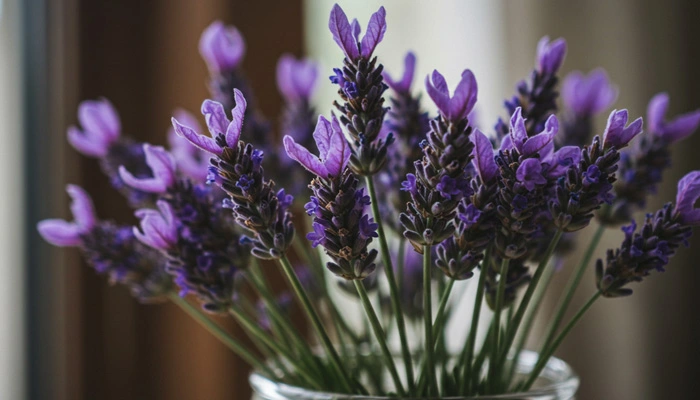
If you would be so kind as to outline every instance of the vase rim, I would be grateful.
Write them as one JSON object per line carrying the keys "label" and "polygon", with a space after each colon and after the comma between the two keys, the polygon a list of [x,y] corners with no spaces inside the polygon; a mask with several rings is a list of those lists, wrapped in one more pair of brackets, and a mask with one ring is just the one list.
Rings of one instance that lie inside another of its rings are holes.
{"label": "vase rim", "polygon": [[[556,357],[551,357],[539,376],[552,382],[534,388],[526,392],[522,392],[492,395],[470,396],[459,396],[439,397],[440,400],[502,400],[520,398],[538,398],[532,396],[541,396],[548,399],[571,399],[579,387],[579,378],[571,367],[564,361]],[[332,400],[382,400],[397,399],[397,397],[372,395],[354,395],[314,390],[275,381],[255,369],[249,376],[249,382],[254,391],[260,395],[273,394],[284,397],[274,397],[274,399],[290,397],[296,399]],[[535,351],[523,350],[518,361],[518,369],[532,367],[537,361],[538,355]],[[435,400],[435,397],[404,397],[400,399],[413,400]]]}

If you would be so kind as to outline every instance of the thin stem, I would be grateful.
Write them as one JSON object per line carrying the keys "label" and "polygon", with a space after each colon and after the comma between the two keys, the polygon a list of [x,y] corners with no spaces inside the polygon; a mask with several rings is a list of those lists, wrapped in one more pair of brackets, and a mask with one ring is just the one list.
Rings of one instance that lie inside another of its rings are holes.
{"label": "thin stem", "polygon": [[489,368],[489,385],[491,386],[492,390],[495,389],[496,381],[499,377],[498,372],[501,369],[497,362],[500,347],[501,317],[502,309],[504,301],[505,290],[510,262],[510,259],[504,258],[502,261],[499,273],[499,283],[497,289],[494,314],[495,331],[492,340],[492,347],[491,362]]}
{"label": "thin stem", "polygon": [[400,295],[402,294],[404,289],[403,286],[403,281],[405,265],[406,253],[406,246],[407,240],[402,236],[399,240],[398,250],[397,273],[396,275],[400,278],[397,279],[397,287]]}
{"label": "thin stem", "polygon": [[485,257],[481,265],[480,273],[472,318],[470,329],[468,333],[463,360],[464,364],[463,366],[464,370],[463,378],[460,384],[460,394],[466,394],[467,386],[472,370],[472,360],[475,348],[476,337],[478,328],[485,287],[486,277],[486,269],[490,267],[490,262],[491,248],[490,245],[487,249]]}
{"label": "thin stem", "polygon": [[444,321],[446,314],[446,306],[447,304],[456,279],[454,278],[450,278],[445,289],[442,294],[435,320],[433,324],[433,336],[434,340],[442,334],[444,326]]}
{"label": "thin stem", "polygon": [[[398,289],[388,246],[378,205],[378,199],[376,193],[372,176],[366,176],[365,181],[369,193],[374,220],[377,225],[377,230],[381,253],[384,264],[384,269],[388,283],[392,307],[395,317],[401,344],[401,349],[404,362],[409,389],[409,391],[414,391],[414,379],[413,368],[407,336],[403,311],[401,305]],[[403,253],[398,255],[403,258]]]}
{"label": "thin stem", "polygon": [[508,351],[514,340],[521,322],[542,276],[548,264],[551,257],[564,232],[559,228],[556,232],[536,270],[530,282],[513,319],[511,322],[511,326],[506,333],[506,340],[503,346],[500,356],[496,361],[501,366],[505,361]]}
{"label": "thin stem", "polygon": [[590,308],[601,295],[601,291],[597,291],[581,308],[564,328],[562,331],[545,351],[539,355],[538,361],[526,382],[521,386],[522,390],[529,390],[532,385],[535,381],[546,365],[548,360],[554,353],[565,338],[577,323]]}
{"label": "thin stem", "polygon": [[575,292],[578,287],[596,249],[601,239],[605,229],[604,225],[600,224],[597,228],[580,262],[568,282],[563,292],[563,298],[559,304],[555,312],[554,317],[547,330],[546,338],[542,344],[543,348],[553,339],[573,298]]}
{"label": "thin stem", "polygon": [[329,357],[329,361],[341,378],[344,387],[350,394],[352,391],[351,380],[347,372],[343,366],[341,360],[332,343],[322,323],[318,314],[311,303],[286,255],[282,255],[278,260],[295,294],[299,300],[313,327],[321,343]]}
{"label": "thin stem", "polygon": [[507,380],[505,381],[510,384],[514,375],[517,363],[520,356],[534,325],[538,312],[554,274],[554,268],[547,268],[543,276],[542,282],[536,290],[532,301],[532,305],[528,310],[525,317],[525,321],[520,333],[517,338],[514,355],[507,374],[505,376]]}
{"label": "thin stem", "polygon": [[169,299],[204,327],[208,331],[248,364],[261,371],[273,378],[276,377],[275,373],[256,356],[240,344],[206,315],[197,308],[176,294],[171,292]]}
{"label": "thin stem", "polygon": [[426,362],[428,382],[428,395],[437,395],[437,382],[435,374],[434,354],[432,331],[432,326],[431,281],[431,251],[430,246],[423,246],[423,297],[424,319],[425,343]]}
{"label": "thin stem", "polygon": [[398,374],[393,358],[386,342],[384,329],[383,329],[362,281],[360,280],[353,280],[354,283],[373,331],[376,339],[380,346],[381,351],[397,390],[400,396],[405,396],[406,394]]}

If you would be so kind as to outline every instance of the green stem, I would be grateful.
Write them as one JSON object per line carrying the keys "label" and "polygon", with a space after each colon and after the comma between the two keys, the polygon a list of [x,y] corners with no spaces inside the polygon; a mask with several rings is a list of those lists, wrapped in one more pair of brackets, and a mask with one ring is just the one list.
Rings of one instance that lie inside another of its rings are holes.
{"label": "green stem", "polygon": [[548,360],[554,353],[565,338],[577,323],[590,308],[601,295],[601,291],[597,291],[581,308],[574,316],[570,322],[566,325],[562,331],[545,351],[539,355],[538,361],[526,382],[521,386],[522,390],[529,390],[532,385],[535,381],[546,365]]}
{"label": "green stem", "polygon": [[386,342],[384,329],[383,329],[362,281],[360,280],[353,280],[354,283],[373,331],[376,339],[380,346],[381,351],[397,390],[400,396],[405,396],[406,394],[398,374],[393,358]]}
{"label": "green stem", "polygon": [[554,268],[547,268],[543,276],[542,283],[538,287],[533,298],[532,305],[528,310],[525,317],[525,321],[520,334],[516,342],[514,355],[507,374],[505,376],[509,385],[512,380],[518,360],[530,335],[540,307],[542,303],[550,283],[554,274]]}
{"label": "green stem", "polygon": [[296,296],[299,300],[313,327],[313,328],[329,358],[331,364],[341,378],[343,385],[348,393],[352,393],[351,379],[342,364],[342,362],[331,341],[322,323],[318,314],[311,303],[286,255],[282,255],[278,260]]}
{"label": "green stem", "polygon": [[[366,175],[365,180],[369,193],[374,220],[377,225],[378,238],[384,264],[384,268],[388,283],[392,307],[395,317],[401,344],[401,349],[405,367],[409,390],[414,391],[414,381],[413,366],[406,331],[404,316],[400,300],[399,293],[388,246],[378,205],[379,204],[374,185],[373,177]],[[398,255],[403,258],[403,253]]]}
{"label": "green stem", "polygon": [[437,395],[437,382],[435,374],[434,353],[432,333],[432,320],[431,287],[432,283],[431,276],[431,251],[430,246],[423,246],[423,299],[424,317],[425,347],[428,384],[428,396]]}
{"label": "green stem", "polygon": [[480,273],[474,307],[470,329],[468,333],[463,359],[464,366],[463,364],[464,371],[463,378],[460,384],[460,394],[466,395],[470,378],[472,371],[472,361],[475,348],[475,344],[482,305],[486,279],[486,269],[490,267],[490,262],[491,246],[486,250],[486,255],[482,263]]}
{"label": "green stem", "polygon": [[256,336],[259,341],[284,357],[295,367],[295,371],[310,384],[316,388],[321,390],[321,387],[318,382],[300,362],[289,350],[283,347],[269,336],[270,335],[257,325],[257,322],[253,320],[243,312],[231,306],[228,311],[236,320],[245,329],[253,335]]}
{"label": "green stem", "polygon": [[445,289],[442,294],[435,320],[433,324],[433,338],[435,339],[441,335],[444,327],[444,321],[446,314],[446,307],[452,290],[456,279],[454,278],[450,278]]}
{"label": "green stem", "polygon": [[174,293],[170,293],[169,299],[204,327],[208,331],[248,364],[263,372],[272,378],[276,377],[275,373],[256,356],[247,349],[241,345],[225,331],[196,307],[192,305],[184,299]]}
{"label": "green stem", "polygon": [[578,287],[596,249],[601,239],[605,229],[604,225],[600,224],[597,228],[588,247],[585,252],[583,257],[568,282],[566,287],[563,292],[563,298],[558,306],[554,317],[547,330],[546,338],[542,344],[543,348],[553,339],[573,298],[575,292]]}
{"label": "green stem", "polygon": [[493,391],[496,390],[496,382],[499,377],[498,371],[500,370],[500,366],[497,361],[499,356],[501,324],[501,316],[505,293],[505,290],[510,262],[510,259],[504,258],[502,261],[499,273],[499,283],[497,289],[494,314],[495,331],[492,340],[492,348],[491,361],[489,368],[489,385]]}
{"label": "green stem", "polygon": [[499,358],[496,360],[497,364],[502,365],[506,359],[508,351],[514,340],[521,322],[542,276],[548,264],[551,257],[563,234],[563,232],[560,228],[555,234],[536,270],[528,286],[514,317],[510,327],[506,333],[506,341],[502,347],[502,351]]}

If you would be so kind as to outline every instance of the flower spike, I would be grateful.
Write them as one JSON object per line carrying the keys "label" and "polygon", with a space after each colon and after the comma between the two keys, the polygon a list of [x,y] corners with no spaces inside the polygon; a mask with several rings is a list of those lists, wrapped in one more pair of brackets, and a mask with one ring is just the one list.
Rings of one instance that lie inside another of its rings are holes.
{"label": "flower spike", "polygon": [[355,20],[351,24],[341,7],[336,3],[331,11],[329,22],[329,28],[335,41],[343,51],[348,59],[354,62],[361,58],[370,59],[376,47],[381,41],[386,31],[386,12],[383,6],[371,16],[367,28],[367,30],[358,47],[358,42],[360,31],[359,23]]}
{"label": "flower spike", "polygon": [[453,96],[450,97],[448,88],[444,78],[437,70],[433,70],[432,76],[426,76],[426,86],[428,94],[437,106],[442,116],[449,121],[455,122],[468,117],[472,110],[477,100],[478,89],[476,80],[473,74],[470,70],[466,70],[462,73],[460,81],[455,89]]}

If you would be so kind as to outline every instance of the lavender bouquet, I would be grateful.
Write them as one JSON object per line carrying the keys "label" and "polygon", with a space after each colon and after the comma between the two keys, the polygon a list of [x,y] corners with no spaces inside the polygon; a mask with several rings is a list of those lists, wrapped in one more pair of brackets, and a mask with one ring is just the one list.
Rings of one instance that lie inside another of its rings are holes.
{"label": "lavender bouquet", "polygon": [[[668,95],[660,94],[650,100],[645,133],[640,118],[632,120],[625,109],[610,112],[604,132],[594,136],[592,119],[615,103],[617,91],[601,68],[585,75],[575,71],[564,80],[561,91],[564,112],[557,117],[558,73],[566,54],[566,41],[544,38],[538,43],[535,69],[505,104],[507,118],[485,134],[474,125],[472,114],[479,93],[474,73],[466,69],[451,93],[444,77],[437,70],[425,79],[425,90],[439,112],[430,117],[412,88],[416,55],[407,53],[403,75],[388,74],[374,54],[386,31],[384,7],[371,16],[363,36],[357,19],[350,22],[337,4],[330,14],[329,30],[345,57],[329,78],[339,93],[331,115],[319,115],[310,101],[319,78],[316,64],[284,55],[278,63],[277,84],[286,101],[278,136],[258,110],[240,65],[246,49],[237,29],[215,21],[202,35],[199,49],[210,70],[210,97],[201,106],[208,135],[195,115],[177,110],[168,136],[170,151],[124,136],[117,112],[106,99],[82,102],[77,112],[81,127],[68,128],[68,141],[82,154],[99,159],[103,171],[136,212],[138,227],[98,219],[89,195],[78,186],[68,185],[73,222],[53,218],[37,224],[42,237],[56,246],[79,247],[89,265],[112,282],[124,285],[143,303],[174,301],[261,374],[272,380],[316,391],[362,396],[422,397],[479,396],[529,391],[558,346],[596,300],[631,295],[630,284],[664,268],[700,220],[695,204],[700,197],[700,171],[691,172],[679,181],[676,200],[648,214],[639,228],[632,218],[656,188],[670,162],[670,145],[690,135],[700,125],[700,110],[667,120]],[[539,349],[537,361],[527,374],[515,369],[557,264],[574,270]],[[596,279],[590,300],[567,322],[564,317],[605,230],[625,223],[623,242],[595,262]],[[596,231],[578,266],[563,262],[575,243],[575,233],[594,223]],[[209,314],[228,315],[251,337],[254,348],[245,347],[209,318]],[[460,310],[453,299],[455,282],[471,279],[478,289],[472,310]],[[448,351],[446,322],[469,314],[459,352]],[[365,323],[357,326],[337,304],[338,293],[349,294],[364,309]],[[313,337],[305,337],[289,314],[297,303],[310,324]],[[286,291],[274,292],[269,284],[269,270],[279,267],[289,282]],[[477,340],[479,324],[488,324],[484,340]]]}

